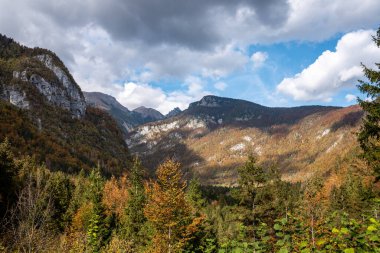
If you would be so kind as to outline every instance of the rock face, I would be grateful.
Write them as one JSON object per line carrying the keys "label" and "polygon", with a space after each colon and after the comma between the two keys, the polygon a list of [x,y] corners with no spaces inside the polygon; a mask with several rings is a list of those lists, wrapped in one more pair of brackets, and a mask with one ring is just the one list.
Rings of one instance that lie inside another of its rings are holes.
{"label": "rock face", "polygon": [[[0,98],[9,102],[23,109],[30,109],[34,106],[38,107],[42,106],[46,102],[51,105],[60,107],[71,112],[72,117],[80,118],[85,114],[86,108],[85,99],[80,88],[60,59],[52,52],[46,49],[34,48],[34,49],[25,47],[4,36],[0,35],[0,58],[2,61],[0,68]],[[38,92],[43,97],[36,96]]]}
{"label": "rock face", "polygon": [[33,84],[38,88],[40,92],[44,94],[50,102],[61,107],[71,111],[74,116],[79,117],[83,116],[86,110],[86,106],[85,99],[78,85],[74,81],[73,79],[69,77],[67,73],[55,64],[54,63],[53,57],[47,54],[42,55],[37,55],[35,58],[42,62],[45,66],[53,72],[59,81],[59,85],[52,83],[47,82],[41,77],[37,75],[32,75],[28,81]]}
{"label": "rock face", "polygon": [[[86,108],[86,103],[83,95],[80,89],[76,83],[72,82],[65,72],[63,70],[52,63],[52,57],[49,55],[41,55],[36,58],[46,65],[45,66],[51,70],[55,75],[56,80],[47,80],[39,74],[35,73],[31,70],[27,69],[20,71],[13,71],[13,82],[17,83],[19,81],[28,83],[34,86],[46,99],[52,105],[58,106],[71,112],[73,117],[80,118],[85,114]],[[30,109],[30,102],[25,91],[21,91],[17,84],[15,85],[3,85],[3,93],[2,98],[23,109]]]}
{"label": "rock face", "polygon": [[4,96],[3,94],[3,99],[7,100],[12,104],[22,109],[28,109],[30,108],[30,104],[26,97],[26,93],[15,89],[10,89],[6,91],[6,95]]}

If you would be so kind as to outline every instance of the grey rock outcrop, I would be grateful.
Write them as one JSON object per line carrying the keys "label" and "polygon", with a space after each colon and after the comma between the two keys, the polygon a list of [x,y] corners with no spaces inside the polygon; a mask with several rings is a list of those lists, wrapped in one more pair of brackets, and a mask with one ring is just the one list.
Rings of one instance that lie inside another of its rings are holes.
{"label": "grey rock outcrop", "polygon": [[[41,87],[42,89],[38,89],[46,96],[47,96],[49,101],[55,104],[71,111],[74,116],[79,117],[83,116],[85,112],[86,108],[86,104],[85,99],[78,85],[58,66],[54,64],[53,57],[47,54],[35,56],[35,58],[39,60],[48,68],[53,71],[55,75],[63,86],[63,87],[54,86],[54,85],[47,83],[43,78],[40,79],[36,76],[32,75],[30,79],[34,78],[38,82],[34,82],[35,85]],[[43,87],[48,88],[44,91]]]}
{"label": "grey rock outcrop", "polygon": [[12,86],[6,89],[2,89],[0,96],[1,99],[9,101],[12,104],[22,109],[30,109],[30,104],[26,97],[26,93],[21,91],[16,88]]}
{"label": "grey rock outcrop", "polygon": [[[52,56],[47,54],[35,56],[34,58],[38,60],[47,68],[53,72],[56,78],[52,80],[47,80],[47,78],[42,76],[27,68],[21,71],[13,71],[13,78],[25,82],[32,84],[46,99],[52,105],[58,106],[71,112],[72,116],[76,118],[80,118],[85,114],[86,108],[86,104],[85,99],[79,87],[71,77],[61,68],[55,64]],[[20,89],[17,85],[3,85],[1,95],[2,99],[8,100],[11,103],[22,109],[30,109],[31,104],[26,93]]]}

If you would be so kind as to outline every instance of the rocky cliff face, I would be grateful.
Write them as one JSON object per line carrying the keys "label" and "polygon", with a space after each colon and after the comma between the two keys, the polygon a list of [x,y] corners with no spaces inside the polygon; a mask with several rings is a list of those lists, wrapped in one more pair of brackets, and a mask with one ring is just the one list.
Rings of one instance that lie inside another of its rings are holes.
{"label": "rocky cliff face", "polygon": [[86,109],[86,105],[84,97],[80,89],[76,83],[68,77],[68,74],[54,63],[53,57],[47,54],[34,56],[39,61],[54,74],[54,78],[49,80],[41,75],[35,72],[31,68],[27,67],[21,71],[15,70],[13,72],[13,81],[16,85],[3,85],[3,98],[5,98],[11,103],[23,109],[29,109],[30,105],[27,95],[25,91],[21,92],[17,89],[17,82],[24,82],[33,85],[46,99],[50,104],[58,106],[71,112],[73,116],[79,118],[83,116]]}
{"label": "rocky cliff face", "polygon": [[85,99],[79,87],[72,78],[70,78],[66,72],[58,66],[54,64],[53,57],[47,54],[37,55],[35,58],[42,62],[45,66],[53,72],[59,81],[59,85],[55,85],[46,81],[42,78],[37,75],[35,75],[33,79],[31,75],[29,82],[33,83],[39,90],[42,93],[47,97],[49,101],[70,111],[71,111],[74,116],[79,117],[83,116],[86,110],[86,106]]}
{"label": "rocky cliff face", "polygon": [[73,117],[80,118],[85,114],[86,108],[85,99],[80,89],[64,65],[56,55],[48,50],[40,49],[32,49],[21,46],[12,40],[2,36],[0,42],[2,51],[0,53],[0,97],[22,109],[29,109],[34,106],[38,106],[45,101],[37,101],[35,95],[37,91],[49,104],[60,107],[71,112]]}

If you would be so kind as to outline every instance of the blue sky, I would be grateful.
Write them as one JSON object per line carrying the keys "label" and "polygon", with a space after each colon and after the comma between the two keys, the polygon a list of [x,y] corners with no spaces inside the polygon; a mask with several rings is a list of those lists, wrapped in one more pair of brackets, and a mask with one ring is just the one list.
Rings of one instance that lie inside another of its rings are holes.
{"label": "blue sky", "polygon": [[[355,103],[355,101],[348,102],[344,99],[345,93],[337,94],[334,100],[329,103],[318,101],[297,101],[279,96],[274,96],[271,100],[271,96],[276,92],[276,87],[284,78],[293,76],[300,72],[311,64],[326,50],[334,51],[337,43],[341,36],[340,34],[321,42],[305,42],[295,41],[265,45],[251,45],[248,51],[248,55],[252,55],[256,52],[265,52],[268,57],[261,67],[253,69],[246,70],[226,78],[224,81],[229,84],[229,89],[218,93],[223,96],[229,96],[235,98],[245,99],[270,106],[293,106],[307,104],[327,104],[343,106]],[[351,87],[350,92],[356,94],[356,87]],[[240,90],[233,88],[241,86]]]}
{"label": "blue sky", "polygon": [[42,0],[0,0],[0,32],[30,47],[38,46],[53,50],[65,63],[81,88],[86,91],[99,91],[112,95],[121,103],[130,109],[143,106],[151,107],[165,113],[176,107],[184,109],[191,103],[209,94],[244,99],[268,106],[292,106],[314,104],[347,106],[355,103],[357,79],[363,78],[359,62],[372,66],[380,60],[380,51],[370,39],[379,26],[380,0],[337,0],[333,1],[319,0],[268,0],[264,1],[250,0],[195,0],[189,1],[167,0],[154,1],[148,0],[109,0],[105,2],[100,0],[83,1],[69,0],[46,1]]}

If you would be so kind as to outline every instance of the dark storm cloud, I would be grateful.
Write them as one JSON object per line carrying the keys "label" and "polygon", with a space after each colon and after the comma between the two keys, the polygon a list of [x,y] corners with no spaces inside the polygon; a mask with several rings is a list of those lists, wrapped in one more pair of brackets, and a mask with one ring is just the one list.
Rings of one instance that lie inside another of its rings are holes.
{"label": "dark storm cloud", "polygon": [[123,41],[137,41],[152,45],[166,44],[184,46],[193,49],[203,49],[210,48],[228,38],[228,34],[219,34],[220,28],[219,26],[226,17],[233,17],[239,7],[245,7],[252,10],[257,20],[267,26],[278,26],[286,20],[289,12],[289,6],[285,0],[238,0],[234,1],[228,0],[215,1],[211,0],[141,0],[79,1],[69,1],[52,1],[48,3],[41,1],[36,5],[41,5],[40,11],[49,16],[58,24],[64,26],[78,26],[88,23],[94,23],[101,26],[111,34],[113,38]]}

